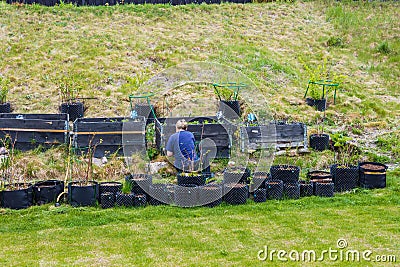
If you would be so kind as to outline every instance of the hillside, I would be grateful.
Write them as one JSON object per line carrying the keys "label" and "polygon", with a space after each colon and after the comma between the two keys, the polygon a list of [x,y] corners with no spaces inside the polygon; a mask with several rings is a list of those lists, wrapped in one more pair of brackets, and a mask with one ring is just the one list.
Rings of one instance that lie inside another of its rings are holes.
{"label": "hillside", "polygon": [[[400,100],[400,66],[400,23],[398,19],[400,4],[396,2],[298,2],[291,3],[233,4],[172,6],[166,5],[137,5],[90,7],[79,7],[64,5],[53,7],[9,5],[0,1],[0,51],[1,55],[0,74],[11,81],[8,99],[14,107],[14,112],[47,113],[57,112],[60,101],[59,87],[62,77],[67,77],[74,86],[82,88],[80,97],[95,97],[95,100],[87,100],[87,116],[103,117],[124,116],[129,114],[128,95],[136,90],[138,83],[176,64],[197,61],[213,62],[226,65],[240,71],[251,79],[268,100],[268,106],[275,119],[306,122],[313,133],[316,121],[320,114],[304,103],[303,97],[309,76],[304,66],[315,68],[327,60],[330,70],[342,76],[342,86],[335,106],[330,93],[327,115],[328,132],[345,131],[355,138],[359,144],[367,149],[373,149],[374,157],[384,156],[383,161],[395,163],[399,158],[399,144],[397,140],[399,136]],[[190,95],[190,91],[181,90],[174,92],[175,97]],[[382,141],[375,152],[377,139]]]}

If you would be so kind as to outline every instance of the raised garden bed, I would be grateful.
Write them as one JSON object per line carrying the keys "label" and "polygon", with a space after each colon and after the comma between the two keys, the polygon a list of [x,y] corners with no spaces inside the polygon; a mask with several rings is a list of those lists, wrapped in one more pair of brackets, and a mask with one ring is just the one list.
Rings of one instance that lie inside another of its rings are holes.
{"label": "raised garden bed", "polygon": [[10,135],[11,141],[16,144],[13,148],[24,151],[37,148],[39,145],[47,148],[56,145],[65,144],[69,142],[69,133],[68,114],[14,114],[10,113],[8,114],[0,114],[0,139],[4,139],[6,135]]}
{"label": "raised garden bed", "polygon": [[146,122],[144,117],[138,117],[135,119],[119,117],[114,118],[82,118],[75,121],[73,125],[74,134],[73,143],[75,149],[77,153],[87,153],[90,142],[92,146],[97,145],[93,156],[98,157],[109,156],[115,153],[119,155],[131,155],[137,152],[142,152],[146,150],[145,135],[145,128]]}
{"label": "raised garden bed", "polygon": [[[175,125],[178,120],[185,119],[188,123],[188,131],[194,134],[196,144],[207,138],[211,139],[214,143],[216,147],[216,158],[230,158],[231,137],[235,127],[226,122],[216,122],[216,117],[175,117],[173,118],[160,118],[155,122],[156,142],[157,147],[161,152],[165,153],[164,149],[170,136],[176,132]],[[203,147],[204,151],[208,149],[207,147]]]}
{"label": "raised garden bed", "polygon": [[254,150],[259,149],[266,149],[275,148],[279,149],[292,148],[302,148],[307,149],[308,145],[307,136],[307,128],[305,124],[301,123],[292,123],[278,122],[274,122],[267,125],[253,126],[244,126],[240,128],[240,143],[242,151]]}

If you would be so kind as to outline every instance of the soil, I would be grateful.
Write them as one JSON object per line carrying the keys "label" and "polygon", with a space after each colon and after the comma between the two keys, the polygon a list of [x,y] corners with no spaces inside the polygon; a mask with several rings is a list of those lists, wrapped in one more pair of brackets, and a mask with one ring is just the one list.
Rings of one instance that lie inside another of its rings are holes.
{"label": "soil", "polygon": [[312,172],[314,173],[310,173],[310,175],[311,179],[313,177],[328,177],[332,176],[328,173],[322,172]]}
{"label": "soil", "polygon": [[29,188],[32,185],[28,184],[14,184],[12,185],[7,185],[4,187],[5,191],[10,191],[21,190]]}
{"label": "soil", "polygon": [[246,185],[242,184],[237,183],[239,184],[235,184],[231,183],[233,184],[227,184],[228,187],[237,188],[241,188],[245,186]]}
{"label": "soil", "polygon": [[332,181],[332,179],[312,179],[309,181],[313,182],[317,183],[315,182],[322,183],[331,183]]}
{"label": "soil", "polygon": [[383,166],[371,164],[366,164],[362,165],[362,168],[368,170],[374,170],[378,171],[385,170],[385,167]]}
{"label": "soil", "polygon": [[119,184],[113,183],[101,183],[101,186],[119,186]]}

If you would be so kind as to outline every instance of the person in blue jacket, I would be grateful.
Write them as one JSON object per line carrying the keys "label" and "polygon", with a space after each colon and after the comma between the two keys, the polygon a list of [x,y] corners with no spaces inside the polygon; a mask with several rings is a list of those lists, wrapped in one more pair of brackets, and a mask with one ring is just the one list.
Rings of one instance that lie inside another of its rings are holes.
{"label": "person in blue jacket", "polygon": [[176,133],[170,136],[166,146],[167,157],[175,156],[174,165],[178,172],[193,170],[195,165],[198,164],[199,159],[196,152],[195,143],[195,139],[193,133],[187,131],[187,123],[183,118],[176,123]]}

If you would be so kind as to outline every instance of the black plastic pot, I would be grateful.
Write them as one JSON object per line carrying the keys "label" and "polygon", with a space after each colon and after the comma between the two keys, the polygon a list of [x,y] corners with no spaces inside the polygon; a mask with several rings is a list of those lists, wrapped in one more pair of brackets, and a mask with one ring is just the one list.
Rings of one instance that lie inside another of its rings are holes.
{"label": "black plastic pot", "polygon": [[327,105],[326,99],[317,99],[315,100],[314,101],[314,105],[317,111],[325,111],[326,109],[326,103]]}
{"label": "black plastic pot", "polygon": [[312,196],[314,192],[313,187],[314,186],[310,183],[305,182],[307,181],[300,181],[300,197],[303,197]]}
{"label": "black plastic pot", "polygon": [[323,151],[329,148],[329,135],[327,134],[314,134],[310,135],[310,147],[318,151]]}
{"label": "black plastic pot", "polygon": [[251,173],[249,169],[248,168],[244,168],[238,167],[239,168],[228,169],[230,170],[225,170],[223,174],[223,183],[229,184],[232,183],[241,183],[248,184]]}
{"label": "black plastic pot", "polygon": [[266,193],[267,199],[282,199],[283,195],[283,182],[282,180],[278,180],[272,179],[266,181]]}
{"label": "black plastic pot", "polygon": [[221,111],[224,117],[228,119],[235,119],[240,118],[241,114],[240,105],[239,101],[227,101],[221,100],[220,102],[219,111]]}
{"label": "black plastic pot", "polygon": [[83,185],[82,186],[80,182],[72,182],[68,183],[68,197],[70,205],[75,206],[73,207],[84,206],[95,206],[99,198],[99,186],[97,182],[95,181],[90,181],[88,185]]}
{"label": "black plastic pot", "polygon": [[[14,184],[5,186],[5,190],[0,191],[0,199],[1,207],[5,208],[16,209],[24,209],[32,206],[33,202],[33,186],[30,184],[25,185],[21,183]],[[15,188],[23,188],[21,189],[13,189]]]}
{"label": "black plastic pot", "polygon": [[334,191],[335,186],[333,182],[316,182],[315,185],[315,194],[316,196],[325,197],[333,197],[335,189]]}
{"label": "black plastic pot", "polygon": [[197,185],[193,184],[187,184],[185,185],[179,186],[179,185],[175,187],[175,196],[174,194],[175,199],[175,203],[177,206],[184,207],[190,207],[197,206],[198,204],[198,191],[199,187]]}
{"label": "black plastic pot", "polygon": [[265,188],[265,181],[270,178],[268,174],[269,173],[259,172],[255,172],[253,175],[252,182],[250,183],[250,187],[249,191],[252,192],[259,188]]}
{"label": "black plastic pot", "polygon": [[149,187],[152,183],[152,176],[148,174],[130,174],[125,177],[126,182],[130,183],[132,188],[131,192],[135,194],[148,194],[149,190]]}
{"label": "black plastic pot", "polygon": [[300,184],[297,182],[293,183],[284,183],[284,196],[289,199],[299,199],[300,197]]}
{"label": "black plastic pot", "polygon": [[[104,193],[111,193],[114,195],[114,199],[117,193],[121,192],[123,184],[119,182],[103,182],[99,183],[99,191],[101,196]],[[100,204],[101,202],[102,201],[100,197]]]}
{"label": "black plastic pot", "polygon": [[46,203],[55,202],[59,194],[60,195],[64,190],[64,182],[59,180],[45,180],[47,181],[42,181],[38,182],[33,185],[34,198],[34,202],[39,205],[46,204]]}
{"label": "black plastic pot", "polygon": [[142,207],[146,205],[147,201],[147,199],[146,194],[138,194],[134,196],[134,206],[137,207]]}
{"label": "black plastic pot", "polygon": [[183,186],[183,185],[192,184],[199,186],[205,185],[206,178],[202,174],[190,173],[178,173],[177,176],[177,181],[178,185]]}
{"label": "black plastic pot", "polygon": [[348,191],[353,189],[358,186],[359,176],[359,170],[358,166],[349,165],[345,165],[333,164],[335,165],[331,165],[331,171],[330,171],[332,176],[333,182],[335,185],[335,191],[338,192]]}
{"label": "black plastic pot", "polygon": [[208,184],[199,188],[199,204],[206,207],[214,207],[219,205],[222,203],[222,199],[223,193],[222,186],[218,184]]}
{"label": "black plastic pot", "polygon": [[244,184],[240,183],[236,184],[234,183],[230,183],[232,184],[224,184],[223,191],[224,189],[224,194],[223,198],[225,202],[232,205],[236,205],[245,204],[247,200],[248,196],[248,186]]}
{"label": "black plastic pot", "polygon": [[119,206],[132,207],[134,204],[134,195],[133,193],[127,194],[121,193],[117,193],[116,198],[116,205]]}
{"label": "black plastic pot", "polygon": [[148,200],[149,204],[153,205],[157,205],[170,204],[174,203],[174,194],[175,186],[172,184],[153,184],[149,186],[149,198]]}
{"label": "black plastic pot", "polygon": [[152,107],[154,111],[154,107],[155,106],[142,103],[136,103],[135,106],[135,110],[138,116],[142,116],[146,118],[153,117],[152,111]]}
{"label": "black plastic pot", "polygon": [[74,121],[78,118],[82,118],[84,115],[84,104],[80,102],[77,102],[73,103],[62,103],[60,106],[60,112],[63,113],[67,113],[69,116],[69,121]]}
{"label": "black plastic pot", "polygon": [[5,102],[7,103],[0,104],[0,113],[11,113],[11,106],[9,102]]}
{"label": "black plastic pot", "polygon": [[265,202],[266,200],[266,189],[264,188],[259,188],[255,190],[254,191],[253,198],[254,196],[254,202]]}
{"label": "black plastic pot", "polygon": [[372,162],[361,162],[363,163],[359,163],[359,181],[360,187],[371,189],[378,188],[385,188],[386,186],[386,171],[388,167],[385,165],[380,163]]}
{"label": "black plastic pot", "polygon": [[116,197],[114,193],[110,192],[103,192],[105,193],[101,193],[100,198],[101,206],[104,210],[106,208],[110,208],[114,207],[115,203],[115,197]]}
{"label": "black plastic pot", "polygon": [[285,183],[298,182],[299,179],[300,169],[298,166],[284,165],[275,165],[271,166],[270,171],[272,179],[277,180],[282,180],[284,184]]}
{"label": "black plastic pot", "polygon": [[326,108],[326,99],[318,99],[306,98],[306,103],[307,105],[315,107],[317,111],[324,111]]}

